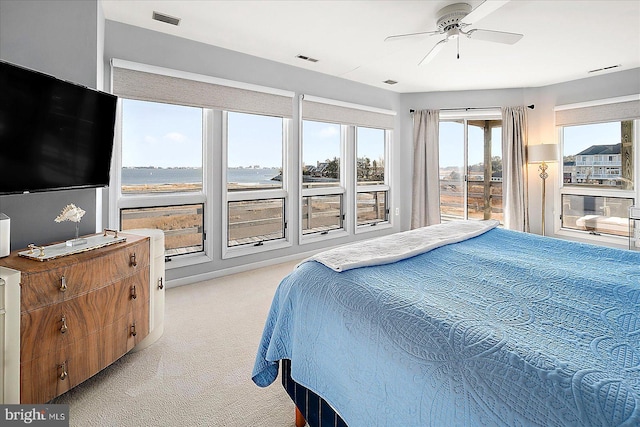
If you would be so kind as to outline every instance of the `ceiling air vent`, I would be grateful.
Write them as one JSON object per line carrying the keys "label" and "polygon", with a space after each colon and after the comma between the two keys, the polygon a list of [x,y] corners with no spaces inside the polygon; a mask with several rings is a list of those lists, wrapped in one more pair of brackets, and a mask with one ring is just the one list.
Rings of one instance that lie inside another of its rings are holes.
{"label": "ceiling air vent", "polygon": [[614,65],[597,69],[592,70],[588,71],[588,74],[599,72],[606,71],[616,68],[621,67],[621,64],[616,64],[618,65]]}
{"label": "ceiling air vent", "polygon": [[152,17],[155,20],[173,25],[178,26],[180,22],[180,18],[173,17],[171,16],[154,11]]}
{"label": "ceiling air vent", "polygon": [[317,59],[303,55],[297,55],[296,58],[311,62],[318,62],[318,59]]}
{"label": "ceiling air vent", "polygon": [[397,84],[399,82],[389,79],[384,81],[383,82],[383,83],[391,85]]}

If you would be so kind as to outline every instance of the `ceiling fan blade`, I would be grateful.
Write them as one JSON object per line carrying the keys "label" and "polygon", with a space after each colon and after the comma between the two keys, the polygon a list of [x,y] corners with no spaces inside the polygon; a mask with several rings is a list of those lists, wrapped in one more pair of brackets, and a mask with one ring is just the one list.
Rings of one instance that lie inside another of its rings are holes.
{"label": "ceiling fan blade", "polygon": [[408,37],[424,35],[431,35],[438,34],[441,32],[437,31],[430,31],[426,32],[423,32],[411,33],[395,35],[386,37],[383,41],[392,41],[397,40]]}
{"label": "ceiling fan blade", "polygon": [[440,51],[444,45],[448,40],[449,39],[443,39],[436,44],[418,64],[418,66],[425,64],[431,61]]}
{"label": "ceiling fan blade", "polygon": [[469,25],[478,21],[482,19],[504,5],[510,1],[508,0],[486,0],[474,9],[459,22],[463,25]]}
{"label": "ceiling fan blade", "polygon": [[507,44],[513,44],[519,41],[523,36],[522,34],[489,30],[476,29],[472,29],[466,33],[468,37],[474,39],[500,43]]}

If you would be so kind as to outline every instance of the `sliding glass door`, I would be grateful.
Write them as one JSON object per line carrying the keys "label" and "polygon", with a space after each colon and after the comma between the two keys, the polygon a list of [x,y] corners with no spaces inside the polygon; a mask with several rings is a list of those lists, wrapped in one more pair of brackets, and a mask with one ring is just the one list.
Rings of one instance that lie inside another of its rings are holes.
{"label": "sliding glass door", "polygon": [[501,140],[501,119],[493,117],[489,118],[484,117],[477,119],[473,118],[447,119],[440,122],[439,146],[440,182],[440,208],[442,221],[461,219],[496,219],[502,222],[502,163]]}

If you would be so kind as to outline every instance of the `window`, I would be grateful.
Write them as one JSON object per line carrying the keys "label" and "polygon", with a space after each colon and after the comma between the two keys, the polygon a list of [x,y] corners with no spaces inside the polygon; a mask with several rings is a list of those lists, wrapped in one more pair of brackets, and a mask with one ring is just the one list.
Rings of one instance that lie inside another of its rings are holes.
{"label": "window", "polygon": [[386,154],[387,138],[385,130],[365,127],[356,127],[356,222],[357,226],[365,226],[376,225],[381,222],[388,221],[389,216],[388,203],[388,187],[386,179]]}
{"label": "window", "polygon": [[226,140],[227,160],[226,164],[227,212],[226,248],[244,246],[261,246],[266,242],[286,239],[286,227],[285,204],[286,194],[284,190],[286,173],[283,162],[287,131],[288,120],[282,117],[232,112],[226,112]]}
{"label": "window", "polygon": [[628,215],[630,206],[634,205],[635,196],[634,161],[634,146],[635,124],[633,120],[624,120],[599,123],[573,124],[559,127],[562,150],[562,178],[560,227],[565,230],[578,230],[595,235],[607,235],[628,237],[629,229]]}
{"label": "window", "polygon": [[[204,225],[205,199],[203,191],[203,108],[127,99],[121,99],[122,112],[121,125],[122,131],[121,148],[120,191],[123,196],[120,200],[120,229],[150,228],[161,229],[165,232],[165,255],[169,257],[204,251]],[[170,198],[161,197],[170,194]]]}
{"label": "window", "polygon": [[204,251],[204,202],[200,204],[137,208],[126,208],[120,210],[121,217],[120,222],[122,230],[127,230],[144,228],[159,229],[164,230],[165,240],[165,257]]}
{"label": "window", "polygon": [[261,200],[252,200],[232,201],[228,202],[228,223],[228,246],[231,247],[250,244],[260,246],[267,241],[282,239],[285,237],[285,220],[284,199],[265,199]]}
{"label": "window", "polygon": [[[286,153],[291,121],[293,92],[227,80],[205,75],[112,59],[111,64],[112,91],[119,97],[120,115],[116,125],[114,160],[116,173],[112,174],[109,202],[110,228],[159,227],[165,230],[166,256],[182,256],[168,264],[168,268],[212,261],[214,254],[214,241],[222,247],[222,257],[239,256],[279,247],[273,242],[286,240],[286,217],[290,200],[287,194]],[[208,239],[207,229],[214,230]]]}
{"label": "window", "polygon": [[605,187],[626,190],[633,190],[633,121],[614,122],[569,126],[561,127],[563,146],[563,183],[568,186],[601,188]]}
{"label": "window", "polygon": [[388,195],[388,191],[375,191],[371,192],[357,192],[357,226],[375,225],[381,222],[388,221],[389,212],[387,199]]}
{"label": "window", "polygon": [[302,234],[309,234],[314,233],[327,234],[330,230],[342,229],[344,217],[343,212],[342,193],[335,195],[303,196],[302,211]]}
{"label": "window", "polygon": [[561,223],[563,228],[569,229],[586,231],[592,234],[607,234],[628,237],[629,229],[629,222],[628,218],[629,208],[633,205],[634,199],[630,198],[598,196],[593,196],[569,194],[562,194],[562,200]]}
{"label": "window", "polygon": [[341,184],[340,180],[341,176],[341,128],[339,124],[318,122],[308,120],[304,120],[302,124],[302,151],[303,155],[302,174],[302,188],[307,189],[326,187],[339,187]]}
{"label": "window", "polygon": [[326,235],[331,231],[343,229],[344,222],[343,201],[345,190],[343,179],[344,174],[343,169],[345,163],[341,161],[344,148],[344,140],[341,124],[302,120],[302,201],[301,205],[302,213],[302,220],[301,229],[303,235],[319,234]]}
{"label": "window", "polygon": [[227,137],[227,191],[249,191],[282,188],[283,132],[283,118],[252,114],[228,112]]}
{"label": "window", "polygon": [[301,95],[301,157],[300,242],[314,241],[320,238],[331,238],[374,229],[372,225],[389,224],[390,191],[388,163],[395,112],[332,100]]}
{"label": "window", "polygon": [[203,182],[202,165],[203,113],[201,108],[134,100],[122,99],[122,153],[121,188],[122,194],[137,194],[166,192],[201,191]]}
{"label": "window", "polygon": [[502,125],[499,114],[490,118],[448,118],[440,121],[439,146],[440,208],[442,220],[463,219],[490,219],[503,220],[502,199],[502,160],[501,137]]}

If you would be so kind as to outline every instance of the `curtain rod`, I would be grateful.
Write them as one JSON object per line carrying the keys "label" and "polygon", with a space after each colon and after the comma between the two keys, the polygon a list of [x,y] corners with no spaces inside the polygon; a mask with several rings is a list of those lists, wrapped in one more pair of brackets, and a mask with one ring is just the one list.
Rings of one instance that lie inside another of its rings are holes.
{"label": "curtain rod", "polygon": [[[483,109],[481,110],[488,109],[497,109],[502,107],[468,107],[466,108],[448,108],[440,109],[440,111],[456,111],[460,110],[461,111],[478,110]],[[527,106],[527,108],[532,109],[536,108],[534,104],[532,104]],[[414,113],[415,111],[414,109],[410,109],[410,113]]]}

